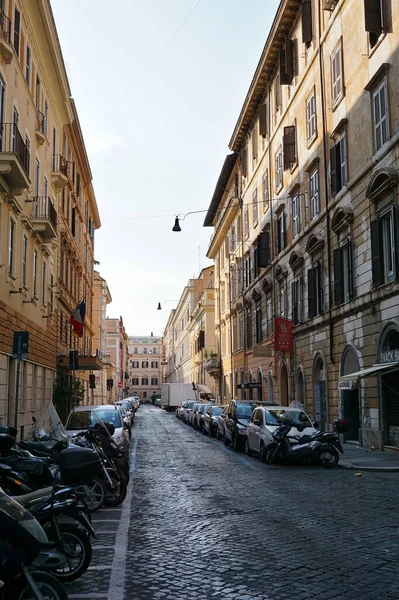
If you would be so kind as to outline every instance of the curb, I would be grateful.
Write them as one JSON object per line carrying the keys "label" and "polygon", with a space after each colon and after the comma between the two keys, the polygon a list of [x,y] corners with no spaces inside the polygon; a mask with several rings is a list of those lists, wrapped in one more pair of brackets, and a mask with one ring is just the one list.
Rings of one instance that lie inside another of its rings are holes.
{"label": "curb", "polygon": [[338,464],[338,468],[349,470],[365,471],[374,472],[399,472],[399,466],[392,467],[364,466],[356,465],[356,464],[344,461],[340,461]]}

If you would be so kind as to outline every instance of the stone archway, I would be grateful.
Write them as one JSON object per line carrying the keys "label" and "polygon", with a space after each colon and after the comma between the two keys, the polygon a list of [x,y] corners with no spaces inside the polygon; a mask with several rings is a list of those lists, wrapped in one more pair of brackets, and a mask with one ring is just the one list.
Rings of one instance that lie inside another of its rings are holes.
{"label": "stone archway", "polygon": [[[385,444],[392,445],[396,447],[399,443],[399,370],[394,370],[380,376],[381,419]],[[393,351],[399,351],[399,325],[395,322],[391,322],[386,325],[381,334],[378,349],[378,356]]]}
{"label": "stone archway", "polygon": [[268,401],[270,404],[274,404],[274,385],[273,376],[272,372],[269,372],[268,377]]}
{"label": "stone archway", "polygon": [[282,363],[280,371],[280,406],[288,406],[289,402],[288,401],[289,397],[288,384],[288,373],[286,363]]}
{"label": "stone archway", "polygon": [[[350,430],[344,434],[344,440],[360,441],[361,418],[360,395],[360,391],[358,387],[341,390],[341,409],[342,417],[350,423]],[[344,350],[341,361],[341,375],[347,375],[359,371],[359,362],[356,351],[350,344]]]}

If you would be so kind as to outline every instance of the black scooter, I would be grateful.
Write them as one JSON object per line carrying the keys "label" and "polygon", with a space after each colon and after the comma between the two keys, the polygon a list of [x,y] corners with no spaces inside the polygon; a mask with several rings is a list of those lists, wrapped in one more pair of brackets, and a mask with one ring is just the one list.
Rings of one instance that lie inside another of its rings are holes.
{"label": "black scooter", "polygon": [[[273,432],[273,441],[267,445],[264,452],[264,456],[266,464],[275,464],[279,462],[292,462],[301,463],[320,462],[324,468],[333,468],[338,464],[339,456],[337,449],[328,443],[323,443],[318,440],[312,440],[304,443],[292,444],[288,438],[288,434],[293,426],[289,424],[284,424]],[[307,425],[304,424],[295,425],[298,431],[303,431]]]}

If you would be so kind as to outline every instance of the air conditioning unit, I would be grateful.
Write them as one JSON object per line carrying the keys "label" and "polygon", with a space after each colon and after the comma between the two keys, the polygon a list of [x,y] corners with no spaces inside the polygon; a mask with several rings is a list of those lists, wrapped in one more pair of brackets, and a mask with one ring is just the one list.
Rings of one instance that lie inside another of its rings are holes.
{"label": "air conditioning unit", "polygon": [[339,0],[323,0],[322,5],[323,9],[329,11],[333,11],[338,3]]}

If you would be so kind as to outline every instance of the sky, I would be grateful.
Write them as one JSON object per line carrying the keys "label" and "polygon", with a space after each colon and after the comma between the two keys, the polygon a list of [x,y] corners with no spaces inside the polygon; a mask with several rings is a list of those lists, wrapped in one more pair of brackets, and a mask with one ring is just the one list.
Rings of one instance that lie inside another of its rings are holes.
{"label": "sky", "polygon": [[[95,258],[100,264],[96,267],[108,284],[112,298],[107,314],[110,318],[122,316],[128,335],[162,334],[171,309],[175,307],[190,278],[197,277],[201,269],[211,264],[206,255],[213,228],[204,228],[203,224],[225,156],[230,153],[228,145],[280,0],[145,0],[119,0],[116,4],[103,0],[51,0],[70,85],[76,104],[93,175],[93,183],[102,225],[95,235]],[[175,216],[201,210],[205,212],[188,216],[181,223],[181,233],[172,232]],[[157,312],[158,301],[165,307]]]}

